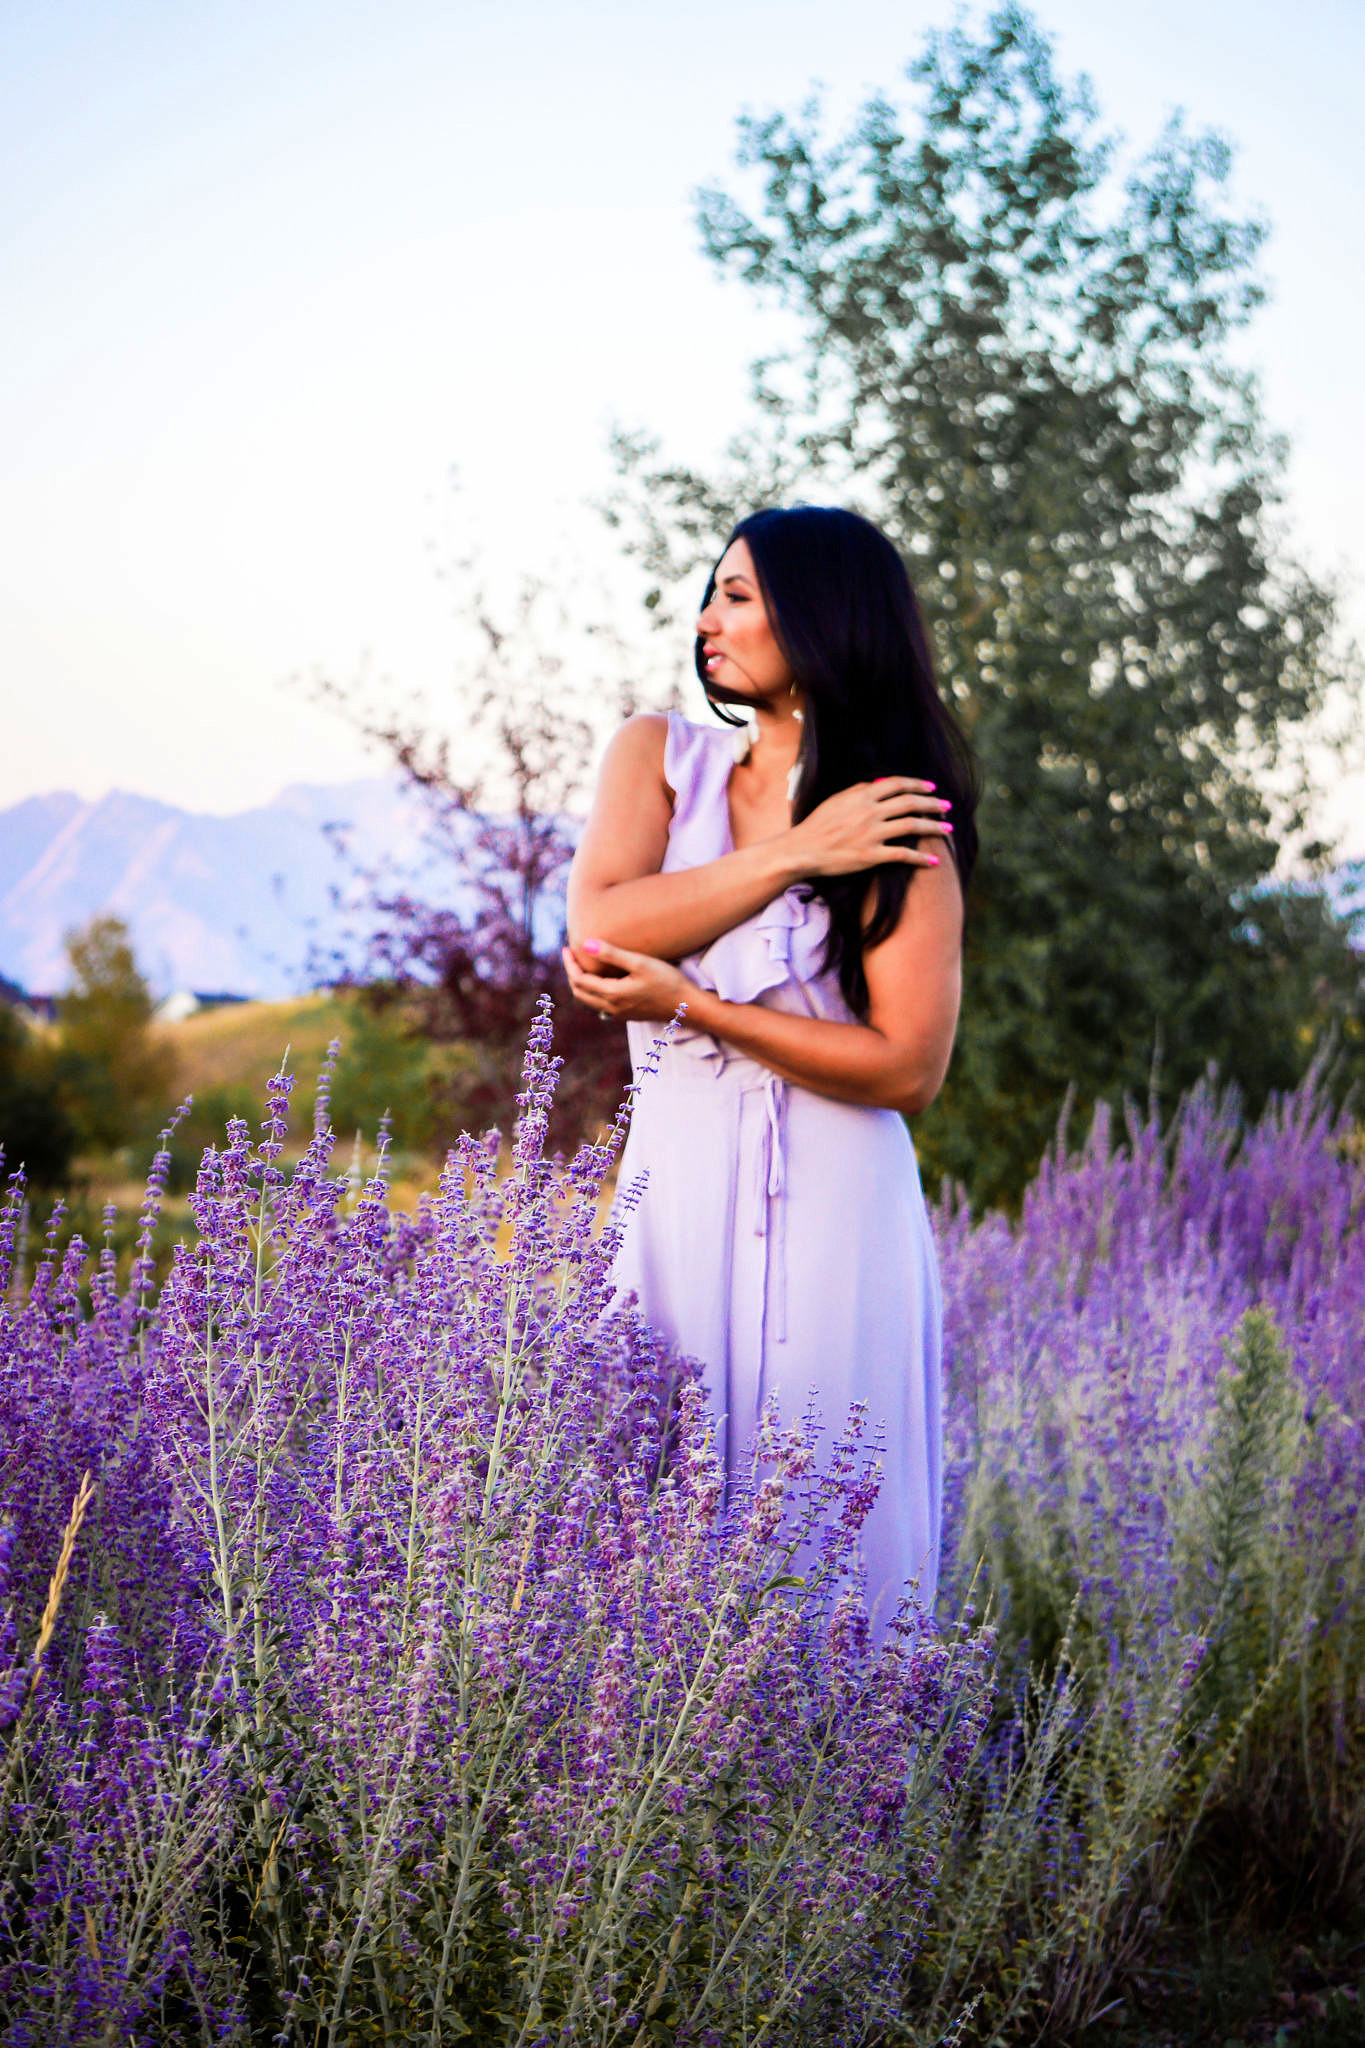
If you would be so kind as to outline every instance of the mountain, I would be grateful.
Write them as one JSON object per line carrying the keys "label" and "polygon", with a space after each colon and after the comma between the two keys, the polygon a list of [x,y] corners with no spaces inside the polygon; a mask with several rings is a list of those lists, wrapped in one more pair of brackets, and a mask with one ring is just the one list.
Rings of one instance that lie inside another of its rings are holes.
{"label": "mountain", "polygon": [[63,934],[98,913],[114,913],[128,922],[139,961],[157,992],[188,986],[278,998],[311,985],[313,960],[355,945],[356,903],[364,901],[356,870],[382,874],[387,881],[460,895],[459,877],[439,875],[423,841],[423,814],[417,802],[396,783],[376,778],[338,785],[291,785],[270,803],[229,817],[200,814],[119,790],[90,803],[67,791],[30,798],[0,812],[0,974],[40,993],[60,989],[66,978]]}
{"label": "mountain", "polygon": [[1365,858],[1346,862],[1334,870],[1323,886],[1335,913],[1350,922],[1353,932],[1353,942],[1365,948]]}

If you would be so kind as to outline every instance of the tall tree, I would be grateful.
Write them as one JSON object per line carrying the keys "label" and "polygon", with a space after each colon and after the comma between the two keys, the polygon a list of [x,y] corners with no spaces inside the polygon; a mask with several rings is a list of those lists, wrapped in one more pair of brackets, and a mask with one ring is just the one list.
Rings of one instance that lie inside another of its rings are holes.
{"label": "tall tree", "polygon": [[97,916],[66,938],[72,980],[59,1005],[60,1048],[56,1065],[63,1103],[84,1149],[113,1149],[140,1138],[170,1106],[177,1065],[173,1048],[151,1028],[153,1006],[148,986],[138,967],[126,925],[115,916]]}
{"label": "tall tree", "polygon": [[[318,688],[384,755],[425,806],[437,901],[376,875],[362,876],[363,966],[333,966],[329,979],[358,986],[378,1039],[387,1038],[391,1064],[402,1033],[444,1051],[424,1064],[428,1114],[408,1121],[407,1136],[450,1144],[462,1128],[512,1124],[527,1037],[541,996],[554,999],[556,1049],[566,1064],[551,1112],[550,1143],[568,1149],[612,1118],[630,1077],[624,1032],[573,1003],[561,964],[566,881],[578,831],[572,814],[582,802],[595,736],[565,680],[562,644],[567,622],[557,607],[547,628],[542,586],[523,585],[510,618],[498,623],[482,590],[474,591],[465,613],[477,651],[457,674],[455,739],[433,736],[424,717],[368,703],[358,691],[324,681]],[[373,1074],[362,1096],[353,1062],[364,1057],[365,1029],[338,1071],[337,1112],[375,1111],[385,1087]],[[602,689],[624,711],[633,708],[607,649],[599,673]]]}
{"label": "tall tree", "polygon": [[902,547],[933,625],[943,680],[980,750],[983,854],[969,922],[967,1000],[948,1090],[916,1133],[931,1169],[959,1176],[987,1200],[1015,1193],[1049,1136],[1069,1086],[1084,1098],[1156,1084],[1170,1098],[1212,1060],[1256,1096],[1295,1078],[1312,1028],[1330,1020],[1360,1041],[1359,975],[1341,933],[1316,899],[1261,891],[1287,834],[1318,860],[1301,742],[1342,664],[1334,655],[1332,594],[1285,555],[1275,531],[1285,450],[1264,426],[1255,380],[1237,365],[1230,342],[1263,298],[1256,267],[1264,229],[1227,210],[1228,147],[1175,121],[1125,178],[1086,87],[1059,79],[1049,44],[1026,11],[1006,5],[981,29],[932,35],[911,71],[917,111],[875,97],[842,136],[827,139],[819,106],[743,122],[740,162],[755,203],[712,190],[699,201],[703,243],[716,264],[785,307],[802,337],[794,352],[757,368],[758,424],[718,476],[660,464],[655,443],[622,435],[618,520],[660,592],[715,551],[733,512],[775,495],[843,495],[878,519]]}

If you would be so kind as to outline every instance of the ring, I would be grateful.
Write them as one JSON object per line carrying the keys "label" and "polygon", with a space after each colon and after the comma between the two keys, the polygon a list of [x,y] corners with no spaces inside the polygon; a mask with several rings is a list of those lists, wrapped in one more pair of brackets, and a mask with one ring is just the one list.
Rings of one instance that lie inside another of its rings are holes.
{"label": "ring", "polygon": [[605,1021],[610,1021],[611,1013],[604,1009],[599,1009],[597,1013],[600,1020]]}

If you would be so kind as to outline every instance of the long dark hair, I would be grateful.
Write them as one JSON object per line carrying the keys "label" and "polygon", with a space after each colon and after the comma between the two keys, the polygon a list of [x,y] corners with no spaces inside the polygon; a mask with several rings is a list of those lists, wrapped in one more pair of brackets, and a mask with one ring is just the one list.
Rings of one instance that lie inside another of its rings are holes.
{"label": "long dark hair", "polygon": [[[803,700],[804,720],[792,817],[799,822],[834,792],[890,773],[928,779],[951,801],[952,847],[964,891],[976,858],[978,782],[972,751],[958,720],[937,691],[929,641],[906,568],[893,544],[869,520],[843,508],[803,505],[757,511],[736,524],[725,547],[742,538],[748,544],[772,629]],[[803,887],[827,904],[831,921],[826,967],[837,970],[843,995],[855,1014],[866,1015],[869,1000],[862,956],[894,931],[915,868],[889,863],[858,874],[811,878]],[[743,723],[728,707],[744,700],[709,684],[699,636],[695,664],[712,709],[729,724]],[[869,885],[876,880],[871,917],[865,915]],[[716,589],[713,569],[702,608]]]}

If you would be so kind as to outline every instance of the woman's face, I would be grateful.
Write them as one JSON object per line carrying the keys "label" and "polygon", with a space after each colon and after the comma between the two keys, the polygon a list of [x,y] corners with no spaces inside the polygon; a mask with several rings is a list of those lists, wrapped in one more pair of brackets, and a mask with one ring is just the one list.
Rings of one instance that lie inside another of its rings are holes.
{"label": "woman's face", "polygon": [[703,643],[703,664],[707,679],[732,698],[768,704],[790,693],[791,671],[771,628],[747,542],[740,537],[729,547],[717,568],[713,595],[699,616],[697,631]]}

